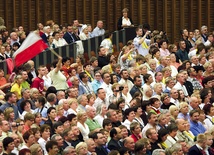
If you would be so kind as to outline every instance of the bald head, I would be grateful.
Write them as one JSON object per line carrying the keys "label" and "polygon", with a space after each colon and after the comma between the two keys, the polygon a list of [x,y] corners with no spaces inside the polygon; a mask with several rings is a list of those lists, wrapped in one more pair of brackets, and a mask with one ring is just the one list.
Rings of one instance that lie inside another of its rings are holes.
{"label": "bald head", "polygon": [[103,28],[103,21],[99,20],[97,23],[97,27],[101,29]]}
{"label": "bald head", "polygon": [[181,131],[181,132],[185,130],[185,127],[186,123],[184,119],[177,119],[175,123],[176,123],[177,126],[179,131]]}
{"label": "bald head", "polygon": [[194,109],[198,109],[199,103],[197,98],[193,96],[191,97],[190,98],[189,103],[190,101],[190,106]]}
{"label": "bald head", "polygon": [[135,146],[135,144],[133,138],[129,137],[128,137],[124,139],[124,147],[128,149],[129,151],[133,151]]}

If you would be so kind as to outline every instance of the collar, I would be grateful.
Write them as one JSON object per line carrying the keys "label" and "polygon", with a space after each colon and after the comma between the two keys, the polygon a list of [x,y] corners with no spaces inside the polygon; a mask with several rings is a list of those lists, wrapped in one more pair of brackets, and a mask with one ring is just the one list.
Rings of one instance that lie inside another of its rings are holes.
{"label": "collar", "polygon": [[198,144],[195,145],[201,150],[203,150],[203,148]]}

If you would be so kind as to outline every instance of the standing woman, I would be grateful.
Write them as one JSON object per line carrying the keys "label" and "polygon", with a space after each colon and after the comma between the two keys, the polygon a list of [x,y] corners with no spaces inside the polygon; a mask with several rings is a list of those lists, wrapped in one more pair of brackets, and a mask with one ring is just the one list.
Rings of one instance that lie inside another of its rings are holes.
{"label": "standing woman", "polygon": [[118,30],[120,30],[126,27],[130,27],[133,26],[133,22],[132,21],[128,16],[128,11],[130,11],[126,8],[125,8],[122,10],[123,16],[119,18],[117,25],[118,26]]}
{"label": "standing woman", "polygon": [[21,84],[23,80],[22,81],[22,76],[21,75],[17,75],[15,78],[13,85],[12,83],[11,92],[13,92],[15,94],[18,100],[21,99],[22,96],[21,95],[22,85]]}

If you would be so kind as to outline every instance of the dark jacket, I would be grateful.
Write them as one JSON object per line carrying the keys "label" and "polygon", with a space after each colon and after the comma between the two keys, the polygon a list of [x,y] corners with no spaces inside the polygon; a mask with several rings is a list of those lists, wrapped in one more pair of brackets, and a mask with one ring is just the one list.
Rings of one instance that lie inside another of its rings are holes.
{"label": "dark jacket", "polygon": [[68,32],[66,32],[63,37],[66,41],[69,45],[70,44],[76,41],[76,37],[71,33],[70,35]]}
{"label": "dark jacket", "polygon": [[135,92],[139,91],[137,92],[141,92],[138,87],[134,85],[130,91],[131,97],[132,95],[132,98],[135,93]]}
{"label": "dark jacket", "polygon": [[96,147],[95,150],[96,154],[99,155],[108,155],[108,151],[103,147]]}
{"label": "dark jacket", "polygon": [[104,66],[109,64],[109,61],[106,56],[98,56],[98,66],[101,68]]}
{"label": "dark jacket", "polygon": [[193,93],[193,86],[191,82],[190,81],[186,81],[184,84],[187,90],[189,96],[191,96]]}
{"label": "dark jacket", "polygon": [[121,148],[123,146],[121,142],[119,141],[117,141],[112,138],[111,139],[108,144],[108,149],[111,150],[117,150]]}
{"label": "dark jacket", "polygon": [[188,155],[203,155],[202,151],[200,150],[199,149],[196,145],[193,145],[189,150]]}

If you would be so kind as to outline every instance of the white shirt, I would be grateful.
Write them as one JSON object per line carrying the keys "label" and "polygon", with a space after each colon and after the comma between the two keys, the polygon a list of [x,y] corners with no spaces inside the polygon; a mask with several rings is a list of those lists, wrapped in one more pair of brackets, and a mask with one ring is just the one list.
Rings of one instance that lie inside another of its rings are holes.
{"label": "white shirt", "polygon": [[57,39],[53,39],[53,44],[57,45],[56,46],[56,47],[60,47],[66,45],[64,41],[61,39],[55,40]]}
{"label": "white shirt", "polygon": [[108,49],[108,53],[112,53],[113,52],[113,48],[112,41],[108,38],[107,38],[103,40],[100,45],[101,46],[107,49]]}
{"label": "white shirt", "polygon": [[183,90],[185,96],[188,96],[188,93],[186,88],[185,85],[181,85],[178,81],[173,88],[178,89],[176,90],[181,90],[179,89]]}
{"label": "white shirt", "polygon": [[129,103],[132,99],[132,97],[130,93],[128,91],[127,95],[124,95],[122,92],[122,96],[125,100],[125,103],[128,104],[129,104]]}
{"label": "white shirt", "polygon": [[52,81],[50,77],[49,76],[45,77],[47,76],[43,76],[42,78],[44,81],[44,85],[47,89],[48,88],[52,85]]}
{"label": "white shirt", "polygon": [[[20,116],[20,119],[24,120],[24,116],[27,115],[25,114],[29,112],[24,111],[23,112]],[[35,111],[31,109],[31,110],[32,115],[34,112]]]}
{"label": "white shirt", "polygon": [[[135,47],[138,51],[138,53],[144,56],[148,54],[148,50],[150,50],[142,46],[142,44],[139,44],[139,42],[141,38],[142,37],[135,37],[133,41],[133,43]],[[150,41],[152,40],[146,39],[144,40],[145,44],[147,44],[148,47],[150,45]]]}
{"label": "white shirt", "polygon": [[129,18],[125,19],[127,18],[122,17],[122,25],[123,25],[127,24],[125,25],[130,26],[131,24],[131,22]]}
{"label": "white shirt", "polygon": [[100,99],[98,96],[94,102],[93,106],[96,110],[97,107],[103,105],[101,104],[105,104],[107,108],[109,106],[109,102],[105,102],[107,101]]}
{"label": "white shirt", "polygon": [[[48,141],[45,141],[41,136],[38,141],[39,144],[43,150],[45,155],[48,154],[46,150],[45,146],[47,142]],[[49,139],[48,140],[49,142]]]}
{"label": "white shirt", "polygon": [[[89,138],[88,135],[90,132],[88,125],[86,123],[84,123],[84,126],[80,122],[77,122],[77,126],[82,134],[84,140],[88,139]],[[85,127],[84,127],[85,126]]]}
{"label": "white shirt", "polygon": [[[142,136],[145,138],[147,138],[146,135],[146,131],[150,128],[154,128],[150,123],[146,123],[148,124],[143,128],[142,132]],[[157,131],[161,128],[160,127],[156,125],[155,129],[156,127],[156,131]]]}
{"label": "white shirt", "polygon": [[179,108],[179,103],[178,99],[174,100],[176,99],[170,98],[170,102],[175,104],[175,106]]}
{"label": "white shirt", "polygon": [[77,115],[76,111],[72,110],[74,109],[69,108],[67,112],[69,113],[67,114],[73,114]]}
{"label": "white shirt", "polygon": [[112,88],[112,84],[107,85],[105,82],[103,82],[100,87],[101,88],[103,88],[106,92],[106,98],[107,98],[112,94],[113,94]]}
{"label": "white shirt", "polygon": [[125,125],[126,126],[129,131],[130,129],[130,124],[133,122],[130,122],[127,118],[123,123],[122,121],[122,125]]}
{"label": "white shirt", "polygon": [[103,124],[103,120],[108,117],[104,116],[103,118],[103,116],[99,114],[95,116],[94,119],[94,120],[98,120],[97,121],[100,125],[101,127]]}
{"label": "white shirt", "polygon": [[175,139],[173,138],[169,135],[168,134],[166,141],[165,142],[168,147],[172,147],[171,146],[176,143]]}
{"label": "white shirt", "polygon": [[208,129],[210,129],[214,127],[214,123],[212,121],[213,118],[211,116],[207,115],[206,116],[206,120],[205,118],[204,122]]}

